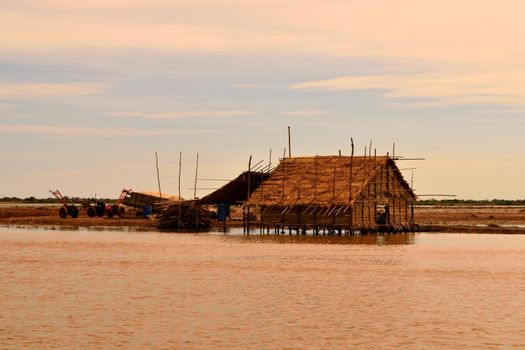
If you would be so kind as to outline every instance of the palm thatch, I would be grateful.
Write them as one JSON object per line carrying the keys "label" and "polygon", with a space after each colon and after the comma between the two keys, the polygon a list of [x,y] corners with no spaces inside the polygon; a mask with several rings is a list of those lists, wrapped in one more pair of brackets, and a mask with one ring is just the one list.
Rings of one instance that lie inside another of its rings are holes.
{"label": "palm thatch", "polygon": [[[397,182],[397,186],[400,196],[408,197],[415,200],[415,195],[399,170],[392,158],[385,156],[372,157],[360,156],[351,157],[347,156],[317,156],[313,157],[302,157],[284,158],[266,181],[261,184],[251,195],[246,204],[258,206],[272,206],[285,207],[314,205],[318,207],[343,206],[352,206],[362,197],[364,189],[373,181],[384,172],[388,171],[391,175],[391,181]],[[380,186],[374,195],[378,197],[397,195],[391,191],[387,192],[386,187]]]}
{"label": "palm thatch", "polygon": [[[268,173],[249,171],[251,172],[245,171],[236,178],[215,191],[200,199],[199,203],[203,205],[222,204],[220,203],[236,204],[244,202],[248,197],[248,193],[252,193],[259,187],[261,183],[269,177]],[[248,186],[251,188],[248,190]]]}

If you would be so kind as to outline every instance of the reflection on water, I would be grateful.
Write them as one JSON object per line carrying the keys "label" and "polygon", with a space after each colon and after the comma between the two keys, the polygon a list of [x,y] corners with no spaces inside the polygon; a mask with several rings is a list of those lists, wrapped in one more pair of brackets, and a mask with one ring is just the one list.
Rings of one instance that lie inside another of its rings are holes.
{"label": "reflection on water", "polygon": [[127,232],[158,232],[155,228],[150,227],[130,226],[81,226],[59,225],[36,225],[14,224],[7,224],[1,225],[0,223],[0,232],[11,229],[11,230],[24,231],[76,231],[80,232],[85,231],[96,231],[100,232],[104,231]]}
{"label": "reflection on water", "polygon": [[337,237],[269,236],[256,234],[248,236],[201,234],[179,234],[101,231],[20,230],[2,228],[0,235],[0,349],[114,349],[303,349],[365,349],[505,349],[522,347],[525,336],[525,283],[525,236],[431,234]]}
{"label": "reflection on water", "polygon": [[415,244],[415,233],[401,233],[399,234],[376,235],[330,236],[325,236],[295,235],[253,234],[241,236],[235,236],[239,242],[248,242],[259,243],[263,242],[270,243],[274,243],[319,244],[328,244],[351,245],[398,245]]}
{"label": "reflection on water", "polygon": [[223,236],[232,239],[236,239],[240,242],[249,242],[260,243],[264,242],[273,243],[291,243],[314,244],[353,244],[376,245],[390,245],[415,244],[415,233],[408,233],[377,235],[373,234],[368,235],[338,236],[321,235],[317,236],[307,235],[282,235],[253,233],[246,235],[242,234],[242,229],[236,228],[230,229],[226,234],[218,231],[204,232],[200,232],[190,231],[186,232],[164,231],[152,231],[152,228],[145,227],[115,226],[68,226],[44,225],[40,226],[28,225],[0,225],[0,231],[5,230],[14,229],[20,232],[26,231],[30,232],[39,231],[65,231],[88,232],[135,232],[154,233],[161,232],[165,234],[198,234]]}

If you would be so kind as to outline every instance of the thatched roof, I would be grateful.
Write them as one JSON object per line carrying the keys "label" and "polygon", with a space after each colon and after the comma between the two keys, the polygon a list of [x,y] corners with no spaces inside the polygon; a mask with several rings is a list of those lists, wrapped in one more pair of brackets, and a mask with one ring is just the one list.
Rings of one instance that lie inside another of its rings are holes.
{"label": "thatched roof", "polygon": [[244,202],[248,197],[248,178],[250,183],[250,194],[256,190],[264,180],[265,180],[269,177],[269,173],[253,172],[246,171],[241,174],[235,179],[213,192],[199,200],[200,203],[205,205],[214,204],[227,203],[232,204]]}
{"label": "thatched roof", "polygon": [[[403,177],[392,158],[384,156],[375,157],[353,156],[317,156],[315,157],[300,157],[284,158],[270,176],[250,197],[247,203],[251,205],[280,206],[309,205],[314,204],[318,206],[349,205],[355,202],[372,179],[380,174],[382,168],[388,164],[393,171],[396,179],[411,197],[415,199],[415,195]],[[350,195],[350,166],[352,158],[352,182]]]}

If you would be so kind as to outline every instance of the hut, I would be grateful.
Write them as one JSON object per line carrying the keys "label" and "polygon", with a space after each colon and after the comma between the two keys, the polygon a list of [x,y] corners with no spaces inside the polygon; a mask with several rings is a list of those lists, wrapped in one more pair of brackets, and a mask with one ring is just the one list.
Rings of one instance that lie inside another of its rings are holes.
{"label": "hut", "polygon": [[413,229],[414,220],[413,205],[416,200],[416,196],[402,175],[393,158],[386,156],[317,156],[313,157],[296,157],[284,158],[265,181],[253,192],[245,203],[247,207],[259,207],[261,230],[274,228],[276,232],[282,232],[286,229],[305,232],[310,228],[317,235],[321,230],[336,233],[372,232],[383,231],[393,232]]}

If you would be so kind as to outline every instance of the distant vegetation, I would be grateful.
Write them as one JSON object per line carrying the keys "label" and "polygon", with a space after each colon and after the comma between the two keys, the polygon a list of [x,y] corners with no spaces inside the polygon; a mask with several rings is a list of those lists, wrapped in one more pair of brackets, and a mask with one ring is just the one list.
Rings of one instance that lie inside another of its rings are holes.
{"label": "distant vegetation", "polygon": [[444,199],[440,200],[432,199],[428,199],[424,200],[418,200],[417,203],[419,205],[430,205],[453,206],[490,206],[525,206],[525,199],[515,200],[496,199],[488,200],[451,199]]}
{"label": "distant vegetation", "polygon": [[[31,204],[36,203],[34,204],[60,203],[57,199],[53,197],[45,198],[36,198],[32,196],[26,198],[10,197],[6,197],[0,198],[0,202],[23,203]],[[102,198],[78,198],[64,197],[68,203],[75,202],[80,202],[84,201],[94,203],[97,201],[101,201],[107,203],[116,201],[114,199]]]}
{"label": "distant vegetation", "polygon": [[[427,199],[423,200],[418,200],[417,205],[430,205],[453,206],[525,206],[525,199],[515,200],[498,199],[486,200],[455,199],[443,199],[439,200],[435,199]],[[57,199],[53,197],[39,199],[32,196],[27,198],[7,197],[0,198],[0,202],[25,203],[32,204],[59,203]],[[75,198],[65,197],[67,202],[82,202],[82,201],[94,203],[97,201],[101,201],[107,203],[115,202],[115,199],[101,198],[96,199],[94,198]]]}

